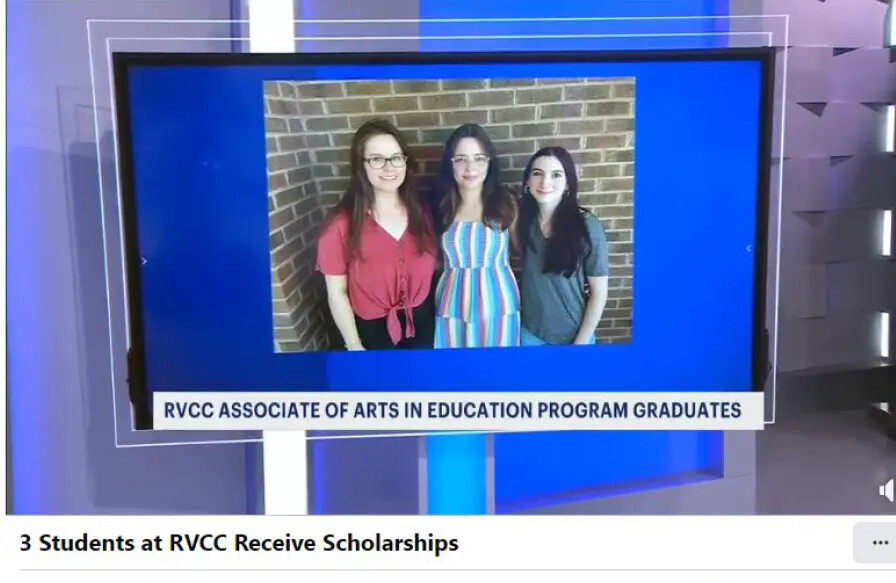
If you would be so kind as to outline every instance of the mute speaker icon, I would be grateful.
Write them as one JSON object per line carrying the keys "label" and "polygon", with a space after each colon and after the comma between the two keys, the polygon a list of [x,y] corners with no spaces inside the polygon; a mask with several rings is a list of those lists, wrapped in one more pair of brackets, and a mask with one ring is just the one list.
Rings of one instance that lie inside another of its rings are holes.
{"label": "mute speaker icon", "polygon": [[879,495],[885,498],[891,502],[894,502],[894,479],[892,478],[884,484],[879,487]]}

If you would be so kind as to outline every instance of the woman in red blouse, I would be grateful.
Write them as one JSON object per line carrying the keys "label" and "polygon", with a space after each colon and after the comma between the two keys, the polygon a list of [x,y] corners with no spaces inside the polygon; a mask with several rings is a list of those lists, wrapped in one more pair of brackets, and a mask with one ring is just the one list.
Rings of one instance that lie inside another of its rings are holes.
{"label": "woman in red blouse", "polygon": [[435,317],[430,293],[437,253],[432,222],[424,212],[413,183],[413,162],[406,142],[400,132],[388,121],[376,119],[367,122],[356,131],[351,146],[351,175],[349,187],[323,227],[318,241],[317,268],[325,276],[329,307],[348,350],[399,348],[432,348]]}

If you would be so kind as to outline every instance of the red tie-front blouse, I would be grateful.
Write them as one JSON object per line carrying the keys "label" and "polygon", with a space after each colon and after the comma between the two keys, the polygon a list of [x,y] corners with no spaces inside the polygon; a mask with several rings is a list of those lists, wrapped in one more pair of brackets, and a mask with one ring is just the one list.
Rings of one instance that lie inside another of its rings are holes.
{"label": "red tie-front blouse", "polygon": [[[407,230],[397,240],[383,228],[371,217],[366,218],[361,231],[359,250],[355,257],[349,257],[347,247],[350,221],[347,214],[343,213],[335,217],[325,225],[319,237],[317,255],[317,270],[326,275],[346,275],[350,302],[355,314],[362,319],[369,320],[387,317],[387,331],[395,345],[403,338],[398,313],[404,309],[406,317],[405,337],[410,338],[415,335],[411,310],[422,304],[429,294],[436,261],[433,252],[429,251],[419,255],[416,242]],[[427,232],[432,229],[427,223]]]}

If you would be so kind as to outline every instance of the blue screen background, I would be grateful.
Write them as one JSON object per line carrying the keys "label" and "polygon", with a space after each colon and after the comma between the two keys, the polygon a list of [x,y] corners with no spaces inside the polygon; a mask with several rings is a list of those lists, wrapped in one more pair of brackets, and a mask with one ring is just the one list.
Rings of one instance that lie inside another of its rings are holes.
{"label": "blue screen background", "polygon": [[[681,62],[362,66],[228,66],[132,67],[128,73],[139,250],[147,260],[141,274],[147,383],[150,390],[311,390],[410,391],[433,390],[745,391],[751,388],[754,267],[761,68],[755,61],[697,61]],[[636,77],[633,340],[629,345],[394,352],[273,354],[263,89],[266,80],[534,77]],[[712,432],[594,432],[496,436],[496,496],[500,505],[556,492],[719,468],[721,434]],[[605,456],[612,451],[613,464],[583,462],[583,454]],[[589,471],[569,470],[584,463]]]}

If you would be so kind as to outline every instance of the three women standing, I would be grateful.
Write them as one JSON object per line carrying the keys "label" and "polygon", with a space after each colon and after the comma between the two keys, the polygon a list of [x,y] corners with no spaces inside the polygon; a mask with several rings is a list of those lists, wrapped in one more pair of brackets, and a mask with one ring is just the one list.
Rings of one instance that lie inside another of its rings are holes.
{"label": "three women standing", "polygon": [[[421,203],[413,177],[414,163],[403,135],[388,121],[372,120],[359,127],[351,145],[351,175],[349,187],[322,230],[318,247],[318,268],[325,276],[329,307],[347,349],[495,347],[554,344],[592,344],[595,340],[595,331],[607,300],[608,260],[606,236],[599,220],[578,205],[576,169],[571,155],[561,147],[546,147],[533,154],[525,168],[519,209],[510,191],[501,184],[496,150],[484,129],[476,124],[461,125],[449,136],[442,153],[439,178],[442,231],[438,244],[433,222]],[[522,274],[519,286],[511,268],[511,256],[521,254]],[[439,254],[445,268],[432,295],[431,283]]]}

